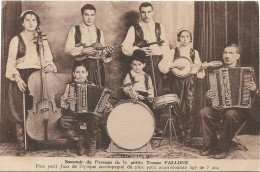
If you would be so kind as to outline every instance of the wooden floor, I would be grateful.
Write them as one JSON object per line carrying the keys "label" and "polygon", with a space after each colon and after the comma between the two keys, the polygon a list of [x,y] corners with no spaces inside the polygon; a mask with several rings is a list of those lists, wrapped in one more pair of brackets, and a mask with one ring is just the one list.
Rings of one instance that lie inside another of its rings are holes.
{"label": "wooden floor", "polygon": [[[151,152],[147,153],[138,154],[133,152],[129,153],[112,153],[107,150],[109,149],[99,149],[94,157],[107,158],[134,158],[138,156],[138,158],[166,158],[173,159],[171,158],[198,159],[208,159],[211,157],[204,157],[200,156],[200,152],[202,151],[203,147],[202,137],[193,138],[193,143],[189,146],[185,146],[177,143],[174,139],[172,145],[169,145],[169,141],[165,138],[162,142],[160,147],[159,144],[159,140],[152,139],[150,142],[152,147]],[[249,151],[240,150],[241,146],[235,146],[231,149],[230,154],[226,159],[259,159],[259,136],[253,135],[241,135],[237,137],[245,144]],[[43,149],[43,146],[41,145],[34,150],[30,150],[23,156],[30,157],[77,157],[75,147],[69,148],[67,143],[61,143],[63,144],[48,147],[47,149]],[[0,156],[17,156],[18,149],[18,145],[14,143],[0,143]]]}

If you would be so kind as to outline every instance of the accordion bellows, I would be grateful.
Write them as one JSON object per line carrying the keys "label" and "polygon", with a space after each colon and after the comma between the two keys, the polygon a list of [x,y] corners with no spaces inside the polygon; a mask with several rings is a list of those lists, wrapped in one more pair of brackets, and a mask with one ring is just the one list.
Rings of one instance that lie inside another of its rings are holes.
{"label": "accordion bellows", "polygon": [[217,93],[215,97],[211,98],[212,106],[212,107],[217,109],[234,108],[234,107],[241,108],[251,108],[251,102],[252,104],[251,97],[251,93],[244,85],[246,82],[253,81],[253,68],[249,67],[235,67],[233,68],[221,68],[217,70],[216,69],[213,73],[209,73],[209,80],[210,90],[215,92],[216,93]]}
{"label": "accordion bellows", "polygon": [[106,103],[109,99],[112,93],[112,90],[102,87],[95,85],[84,83],[78,84],[74,84],[74,83],[69,85],[69,96],[73,98],[74,102],[70,103],[69,108],[72,112],[79,113],[93,113],[101,117],[103,112],[104,111],[106,107]]}

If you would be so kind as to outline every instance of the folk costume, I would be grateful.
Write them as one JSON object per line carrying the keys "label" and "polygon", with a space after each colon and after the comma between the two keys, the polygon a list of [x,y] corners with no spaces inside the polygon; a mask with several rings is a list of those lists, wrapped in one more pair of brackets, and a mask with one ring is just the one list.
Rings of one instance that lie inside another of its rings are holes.
{"label": "folk costume", "polygon": [[[130,27],[123,43],[121,44],[123,45],[122,49],[123,53],[127,56],[132,56],[134,50],[141,48],[139,47],[138,47],[140,42],[142,41],[146,41],[148,43],[158,42],[162,40],[165,42],[160,45],[156,44],[154,44],[149,46],[152,50],[152,60],[154,61],[151,61],[151,57],[147,56],[149,60],[146,65],[144,71],[152,77],[153,83],[156,83],[156,87],[157,95],[155,96],[162,95],[163,95],[163,76],[161,72],[160,72],[158,68],[158,64],[161,60],[162,59],[162,55],[167,53],[169,50],[169,45],[165,31],[164,27],[159,23],[152,21],[148,23],[143,23],[145,22],[141,21],[139,23],[135,25]],[[157,81],[154,81],[152,69],[152,62],[154,67],[155,79]]]}
{"label": "folk costume", "polygon": [[179,125],[182,137],[186,137],[184,136],[190,137],[192,131],[193,125],[193,121],[191,112],[193,103],[193,96],[195,89],[195,83],[197,78],[202,78],[206,75],[205,74],[204,70],[200,70],[200,66],[192,68],[191,73],[187,76],[183,78],[176,76],[171,72],[171,68],[170,67],[175,59],[179,58],[180,57],[185,57],[189,59],[193,64],[201,64],[201,62],[198,51],[193,49],[188,46],[184,47],[180,46],[173,49],[171,50],[170,54],[169,54],[162,59],[158,66],[161,72],[165,74],[169,72],[170,85],[170,89],[171,93],[177,94],[181,101],[181,107],[183,114],[179,120]]}
{"label": "folk costume", "polygon": [[[23,132],[23,93],[19,89],[15,80],[14,75],[20,76],[27,86],[29,77],[33,72],[41,69],[40,61],[37,50],[37,46],[32,39],[27,37],[22,31],[21,33],[14,37],[11,41],[9,47],[8,57],[6,69],[6,77],[11,81],[9,85],[8,96],[9,101],[11,106],[11,111],[16,122],[16,128],[17,140],[21,149],[24,149]],[[58,72],[57,71],[56,67],[53,62],[53,57],[51,53],[49,45],[47,41],[43,40],[44,53],[44,57],[46,65],[52,65],[54,72]],[[32,105],[32,100],[29,95],[29,91],[27,87],[25,94],[25,112],[31,109]]]}
{"label": "folk costume", "polygon": [[[65,132],[68,137],[73,141],[77,141],[78,147],[78,154],[81,155],[84,153],[84,142],[87,142],[89,147],[88,151],[88,155],[92,156],[95,154],[96,148],[97,137],[99,130],[100,132],[99,126],[101,121],[100,117],[92,113],[80,113],[72,112],[69,108],[69,103],[66,102],[66,100],[69,96],[70,87],[75,87],[76,90],[76,86],[79,82],[75,79],[75,81],[67,84],[65,91],[62,97],[61,98],[61,104],[63,115],[57,122],[58,128],[63,132]],[[89,84],[91,84],[86,81],[84,82]]]}
{"label": "folk costume", "polygon": [[[216,151],[222,152],[222,155],[216,155],[216,158],[225,158],[229,153],[229,149],[233,146],[233,142],[232,140],[236,132],[245,120],[252,118],[252,115],[249,109],[237,108],[232,108],[219,110],[215,109],[210,106],[208,106],[200,110],[199,115],[201,120],[201,124],[204,144],[205,149],[208,150],[204,155],[212,153],[213,151],[218,152]],[[254,98],[254,94],[258,92],[258,90],[250,92]],[[255,83],[256,80],[255,75],[253,75],[253,79]],[[217,136],[218,130],[219,132],[219,139]],[[238,63],[235,67],[239,67]],[[225,66],[223,67],[227,67],[229,66]]]}
{"label": "folk costume", "polygon": [[[65,53],[75,57],[85,55],[81,53],[83,49],[85,47],[91,46],[95,43],[99,43],[103,46],[105,46],[104,37],[103,31],[98,28],[94,25],[88,26],[83,22],[79,23],[81,24],[75,26],[70,29],[67,40],[65,46]],[[104,64],[102,63],[107,63],[111,61],[111,54],[106,54],[104,60],[98,59],[92,59],[91,57],[84,60],[83,61],[89,70],[88,79],[91,82],[97,85],[103,86],[105,85],[105,73]],[[101,82],[101,85],[100,84],[99,82]]]}

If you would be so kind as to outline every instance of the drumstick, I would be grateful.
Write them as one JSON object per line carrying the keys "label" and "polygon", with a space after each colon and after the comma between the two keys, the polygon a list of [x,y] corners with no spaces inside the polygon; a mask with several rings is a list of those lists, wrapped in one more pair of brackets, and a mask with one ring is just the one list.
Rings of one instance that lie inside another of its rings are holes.
{"label": "drumstick", "polygon": [[122,88],[130,86],[135,84],[139,82],[140,81],[135,81],[128,83],[124,85],[121,87],[119,88]]}

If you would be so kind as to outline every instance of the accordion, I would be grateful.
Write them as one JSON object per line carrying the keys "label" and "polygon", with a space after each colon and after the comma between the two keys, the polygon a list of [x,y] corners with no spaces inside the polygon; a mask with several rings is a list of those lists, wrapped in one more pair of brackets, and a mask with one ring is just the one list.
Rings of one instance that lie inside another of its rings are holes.
{"label": "accordion", "polygon": [[102,117],[102,114],[106,107],[106,103],[109,99],[112,93],[112,90],[102,87],[85,83],[78,84],[74,83],[73,83],[69,85],[69,96],[73,98],[73,101],[70,103],[69,108],[72,112],[79,113],[92,113]]}
{"label": "accordion", "polygon": [[249,67],[237,67],[233,68],[221,68],[217,70],[216,69],[213,73],[209,73],[209,79],[210,91],[214,91],[217,95],[213,98],[211,98],[212,106],[212,107],[216,109],[235,108],[233,107],[242,108],[251,108],[251,104],[252,99],[250,90],[246,88],[244,86],[246,82],[253,81],[253,75],[254,73],[253,68]]}

